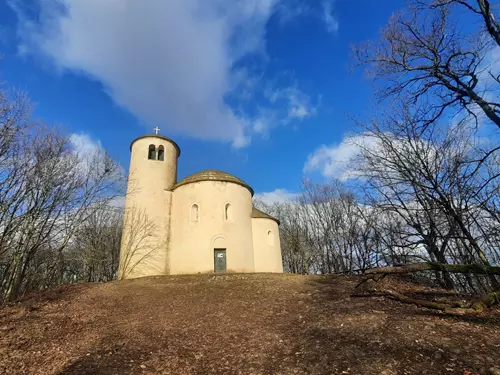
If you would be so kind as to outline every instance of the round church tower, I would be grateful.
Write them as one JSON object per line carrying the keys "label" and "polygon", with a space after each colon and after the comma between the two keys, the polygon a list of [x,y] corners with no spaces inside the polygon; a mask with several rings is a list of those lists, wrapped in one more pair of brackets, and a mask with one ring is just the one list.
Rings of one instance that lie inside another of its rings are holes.
{"label": "round church tower", "polygon": [[125,214],[121,248],[119,278],[129,278],[157,274],[164,274],[168,273],[167,249],[170,229],[170,208],[172,200],[172,189],[176,182],[177,176],[177,161],[180,154],[180,148],[175,142],[167,137],[156,134],[140,136],[131,142],[130,146],[131,154],[129,175],[125,205]]}
{"label": "round church tower", "polygon": [[176,182],[177,174],[177,161],[180,154],[180,148],[174,141],[162,135],[154,134],[139,137],[132,141],[130,148],[131,152],[129,182],[129,189],[131,181],[138,186],[134,186],[134,188],[142,188],[143,192],[149,196],[156,193],[171,189]]}

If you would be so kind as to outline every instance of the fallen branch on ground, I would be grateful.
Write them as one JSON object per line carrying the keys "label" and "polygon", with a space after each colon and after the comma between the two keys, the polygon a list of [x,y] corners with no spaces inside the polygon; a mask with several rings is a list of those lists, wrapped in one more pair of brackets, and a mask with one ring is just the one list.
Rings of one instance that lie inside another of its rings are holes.
{"label": "fallen branch on ground", "polygon": [[446,264],[431,262],[421,262],[419,263],[413,263],[405,265],[388,267],[378,267],[365,270],[364,274],[388,274],[411,273],[433,270],[431,271],[445,271],[451,273],[469,273],[487,275],[500,275],[500,267],[472,264]]}
{"label": "fallen branch on ground", "polygon": [[422,307],[444,311],[456,308],[466,309],[471,309],[478,311],[500,304],[500,291],[495,291],[482,296],[476,297],[471,303],[466,306],[462,306],[458,303],[454,304],[446,304],[416,299],[411,298],[390,289],[377,289],[375,284],[389,274],[401,274],[428,271],[443,271],[451,273],[468,273],[486,275],[500,275],[500,267],[471,264],[445,264],[430,262],[420,262],[400,266],[386,267],[380,267],[369,269],[364,272],[365,278],[355,286],[356,293],[352,295],[356,297],[367,296],[385,296],[404,303],[413,304]]}
{"label": "fallen branch on ground", "polygon": [[472,301],[471,306],[474,310],[482,310],[485,308],[489,308],[496,305],[500,304],[500,291],[495,291],[479,297],[478,297]]}
{"label": "fallen branch on ground", "polygon": [[369,294],[363,293],[364,294],[359,293],[351,295],[354,297],[367,297],[386,296],[392,299],[405,303],[409,304],[413,304],[419,307],[424,307],[436,310],[446,311],[455,308],[464,308],[458,304],[446,304],[435,302],[411,298],[392,290],[388,289],[384,289],[382,290],[371,290]]}

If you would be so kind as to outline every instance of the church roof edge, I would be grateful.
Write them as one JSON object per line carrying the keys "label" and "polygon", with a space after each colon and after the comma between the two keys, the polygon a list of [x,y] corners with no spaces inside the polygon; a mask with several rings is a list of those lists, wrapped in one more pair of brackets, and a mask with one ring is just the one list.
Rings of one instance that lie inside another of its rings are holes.
{"label": "church roof edge", "polygon": [[274,221],[279,225],[280,225],[280,221],[276,218],[254,207],[252,207],[252,212],[251,217],[254,218],[260,218],[269,219]]}

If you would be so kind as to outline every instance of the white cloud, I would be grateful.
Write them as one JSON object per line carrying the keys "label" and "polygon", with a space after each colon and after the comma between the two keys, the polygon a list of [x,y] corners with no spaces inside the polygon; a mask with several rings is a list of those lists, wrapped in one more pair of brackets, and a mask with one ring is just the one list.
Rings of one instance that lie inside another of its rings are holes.
{"label": "white cloud", "polygon": [[100,140],[93,140],[88,134],[81,132],[83,133],[73,133],[69,136],[69,140],[73,148],[75,153],[82,156],[87,155],[87,156],[102,152],[103,149]]}
{"label": "white cloud", "polygon": [[285,189],[277,189],[270,192],[264,192],[255,194],[254,199],[260,200],[266,204],[270,205],[274,203],[282,203],[288,201],[292,201],[297,198],[297,193],[290,192]]}
{"label": "white cloud", "polygon": [[331,33],[335,33],[338,31],[339,27],[339,23],[334,11],[333,6],[335,0],[324,0],[322,3],[323,13],[322,18],[325,24],[327,31]]}
{"label": "white cloud", "polygon": [[297,119],[303,119],[307,117],[313,117],[316,113],[316,108],[310,104],[310,98],[295,88],[288,88],[284,90],[288,103],[288,120]]}
{"label": "white cloud", "polygon": [[[19,52],[45,57],[62,72],[68,71],[87,75],[101,83],[114,101],[128,110],[145,123],[148,127],[158,125],[170,132],[180,132],[194,137],[232,142],[235,147],[242,147],[250,143],[254,119],[245,113],[235,111],[226,101],[228,96],[237,95],[234,91],[255,89],[242,83],[243,76],[236,63],[249,54],[265,55],[265,28],[269,18],[275,13],[277,4],[286,0],[150,0],[146,1],[128,0],[37,0],[38,16],[36,20],[28,15],[20,0],[9,0],[18,17]],[[310,110],[299,97],[300,90],[292,88],[297,91],[296,98],[290,98],[289,118],[302,119],[310,115]]]}
{"label": "white cloud", "polygon": [[264,116],[264,115],[260,118],[256,119],[253,125],[253,131],[260,134],[265,135],[267,134],[268,130],[271,126],[271,122],[267,120],[269,120],[270,116]]}
{"label": "white cloud", "polygon": [[[95,140],[90,136],[83,132],[79,133],[72,133],[69,137],[69,141],[72,153],[78,161],[78,166],[83,176],[102,173],[105,169],[110,167],[109,163],[111,162],[106,151],[99,140]],[[121,165],[114,165],[112,169],[113,177],[119,179],[127,174]]]}
{"label": "white cloud", "polygon": [[69,141],[71,145],[72,151],[78,161],[78,167],[83,176],[87,176],[89,172],[98,171],[105,167],[103,163],[104,161],[104,156],[106,152],[102,146],[100,140],[93,140],[88,134],[81,132],[83,133],[74,133],[69,136]]}
{"label": "white cloud", "polygon": [[350,164],[354,158],[358,156],[362,147],[376,147],[374,139],[361,135],[350,137],[345,137],[341,143],[328,146],[322,145],[309,155],[303,169],[304,173],[319,171],[324,177],[335,178],[344,181],[348,180],[356,176]]}
{"label": "white cloud", "polygon": [[310,97],[298,89],[295,85],[284,88],[274,88],[268,87],[265,91],[265,96],[272,104],[279,104],[281,108],[286,108],[286,114],[282,119],[282,123],[287,123],[295,119],[301,120],[315,115],[317,111],[317,106],[312,105]]}

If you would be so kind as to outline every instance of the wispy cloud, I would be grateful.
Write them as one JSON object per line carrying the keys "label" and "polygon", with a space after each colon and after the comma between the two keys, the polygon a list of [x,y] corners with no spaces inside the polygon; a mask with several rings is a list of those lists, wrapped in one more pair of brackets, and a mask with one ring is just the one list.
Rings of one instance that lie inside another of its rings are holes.
{"label": "wispy cloud", "polygon": [[300,19],[300,16],[310,16],[319,19],[324,25],[328,32],[334,34],[338,32],[339,28],[339,21],[335,9],[336,0],[323,0],[319,1],[301,0],[286,0],[288,1],[279,2],[276,7],[276,13],[281,24],[285,25],[295,20]]}
{"label": "wispy cloud", "polygon": [[308,15],[308,14],[312,13],[312,8],[308,2],[303,0],[290,0],[278,3],[276,9],[276,13],[282,26],[295,20],[300,16]]}
{"label": "wispy cloud", "polygon": [[313,116],[316,114],[317,107],[311,104],[311,100],[309,96],[305,94],[295,87],[294,86],[278,89],[270,89],[266,91],[266,96],[270,101],[272,103],[282,102],[287,110],[287,115],[285,120],[302,119]]}
{"label": "wispy cloud", "polygon": [[334,4],[335,0],[324,0],[322,3],[322,7],[323,13],[322,18],[325,24],[327,31],[331,33],[337,33],[339,29],[339,22],[337,17],[334,11]]}
{"label": "wispy cloud", "polygon": [[309,96],[297,88],[297,84],[295,84],[290,86],[282,88],[277,88],[267,87],[264,94],[271,104],[276,105],[281,111],[278,117],[280,122],[285,125],[294,120],[303,120],[310,117],[314,117],[316,115],[320,99],[316,100],[315,105]]}

